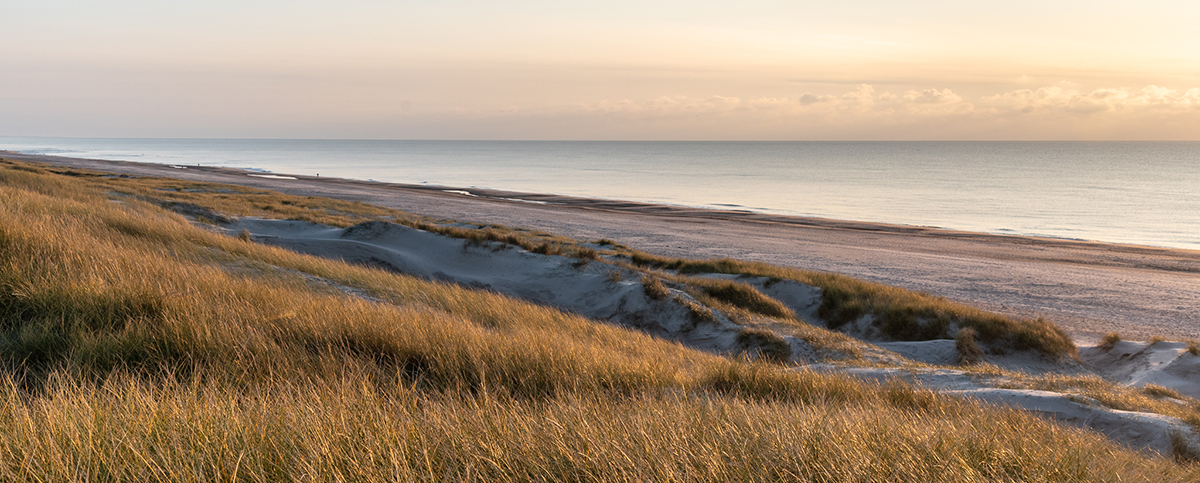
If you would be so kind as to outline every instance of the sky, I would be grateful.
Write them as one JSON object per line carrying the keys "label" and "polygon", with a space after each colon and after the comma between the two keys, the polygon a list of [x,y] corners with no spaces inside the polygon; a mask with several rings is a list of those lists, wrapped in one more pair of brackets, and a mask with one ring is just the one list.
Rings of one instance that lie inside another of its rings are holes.
{"label": "sky", "polygon": [[851,140],[1200,140],[1200,1],[876,1],[549,1],[219,0],[166,2],[145,0],[5,0],[0,3],[0,136],[387,139]]}

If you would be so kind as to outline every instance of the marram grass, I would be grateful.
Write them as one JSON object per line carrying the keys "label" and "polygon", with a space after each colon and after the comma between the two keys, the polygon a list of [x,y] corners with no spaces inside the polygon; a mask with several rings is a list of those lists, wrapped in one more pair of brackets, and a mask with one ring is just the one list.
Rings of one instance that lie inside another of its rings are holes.
{"label": "marram grass", "polygon": [[1052,426],[1011,410],[985,409],[960,403],[932,402],[932,409],[903,408],[881,399],[849,404],[800,404],[704,394],[661,393],[612,398],[588,394],[571,394],[536,400],[422,393],[401,385],[388,387],[351,373],[338,381],[282,383],[241,391],[203,382],[161,382],[114,375],[102,384],[81,384],[68,378],[54,378],[43,394],[30,399],[10,385],[0,388],[0,479],[7,481],[283,481],[1052,481],[1181,480],[1193,475],[1168,460],[1143,458],[1091,436]]}
{"label": "marram grass", "polygon": [[717,273],[764,277],[779,280],[786,279],[821,288],[823,300],[818,313],[833,329],[867,315],[873,316],[882,333],[897,340],[923,340],[948,338],[951,324],[972,328],[980,340],[1019,350],[1033,349],[1051,356],[1077,356],[1078,350],[1064,330],[1044,320],[1017,320],[931,295],[862,280],[838,274],[774,266],[769,264],[730,259],[692,260],[661,257],[628,249],[631,262],[637,266],[675,270],[682,274]]}
{"label": "marram grass", "polygon": [[128,197],[117,203],[79,179],[9,167],[0,168],[0,481],[731,481],[999,481],[1196,480],[1200,469],[1121,448],[1098,435],[1059,426],[1020,412],[983,406],[898,383],[876,386],[837,376],[720,358],[634,332],[499,296],[297,254],[207,232],[160,208]]}

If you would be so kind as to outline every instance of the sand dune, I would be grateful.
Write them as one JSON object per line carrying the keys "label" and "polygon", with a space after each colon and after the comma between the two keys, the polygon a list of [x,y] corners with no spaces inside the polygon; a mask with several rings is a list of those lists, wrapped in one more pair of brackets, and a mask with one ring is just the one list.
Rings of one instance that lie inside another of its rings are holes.
{"label": "sand dune", "polygon": [[[248,230],[255,241],[311,254],[501,293],[643,331],[702,350],[731,355],[744,352],[756,356],[755,349],[738,341],[744,328],[716,310],[711,320],[700,322],[687,311],[686,302],[696,302],[686,291],[668,285],[670,297],[651,298],[642,287],[643,273],[610,264],[555,255],[541,255],[498,242],[474,243],[386,222],[369,222],[342,229],[298,221],[243,218],[223,227],[230,234]],[[1158,414],[1111,409],[1074,393],[1002,387],[1009,382],[1003,378],[983,378],[958,368],[913,366],[904,359],[946,366],[954,364],[958,356],[953,339],[912,342],[863,341],[876,343],[877,350],[866,349],[871,367],[822,362],[808,342],[781,333],[791,362],[810,369],[834,372],[869,380],[902,379],[948,394],[1019,408],[1059,421],[1099,432],[1131,447],[1169,455],[1180,440],[1200,450],[1200,439],[1183,420]],[[1122,384],[1139,386],[1152,382],[1195,398],[1200,382],[1200,358],[1188,351],[1185,343],[1144,344],[1121,342],[1110,346],[1084,348],[1086,366],[1070,359],[1051,359],[1033,352],[987,355],[985,361],[1018,373],[1079,375],[1098,374]],[[789,281],[767,283],[765,278],[739,278],[789,306],[803,319],[823,326],[815,310],[821,299],[820,289]]]}
{"label": "sand dune", "polygon": [[[296,194],[363,201],[435,217],[534,228],[583,239],[607,238],[657,253],[694,258],[724,256],[837,272],[930,292],[1010,314],[1048,316],[1084,343],[1114,329],[1134,339],[1156,335],[1193,339],[1200,331],[1200,252],[1057,240],[1010,237],[886,225],[784,217],[549,196],[424,187],[330,179],[249,176],[244,171],[11,155],[10,157],[125,173],[247,185]],[[712,323],[698,324],[674,297],[687,301],[688,293],[671,288],[671,297],[656,301],[645,294],[637,272],[602,263],[535,254],[517,248],[470,243],[388,223],[374,222],[343,229],[292,221],[240,219],[226,226],[232,232],[247,229],[257,240],[303,252],[377,266],[414,275],[491,290],[638,329],[718,354],[744,351],[737,337],[742,328],[717,312]],[[899,363],[910,360],[944,367],[855,367],[817,363],[814,351],[803,340],[787,337],[792,362],[818,370],[833,370],[869,380],[905,379],[939,391],[1022,408],[1066,423],[1096,430],[1130,446],[1168,454],[1179,441],[1200,449],[1200,441],[1184,422],[1168,416],[1110,409],[1073,394],[995,386],[994,382],[945,365],[955,358],[951,341],[901,342],[863,341],[876,361]],[[1082,362],[1043,360],[1032,354],[991,355],[988,361],[1011,370],[1030,373],[1097,374],[1117,383],[1138,387],[1153,383],[1194,398],[1200,385],[1200,359],[1183,343],[1122,343],[1082,348]],[[791,307],[806,320],[814,321],[819,290],[802,286],[767,287],[763,280],[746,280]]]}
{"label": "sand dune", "polygon": [[791,217],[534,194],[459,189],[300,176],[293,180],[249,176],[250,172],[223,168],[175,167],[155,164],[4,154],[13,158],[133,174],[239,184],[299,195],[322,196],[366,202],[433,217],[532,228],[581,239],[607,238],[657,254],[692,258],[729,257],[808,269],[825,270],[939,295],[994,311],[1022,317],[1047,317],[1083,343],[1095,343],[1107,332],[1116,331],[1131,339],[1146,340],[1156,335],[1178,340],[1200,337],[1200,251],[1004,236],[859,222]]}
{"label": "sand dune", "polygon": [[1149,342],[1119,341],[1110,345],[1100,345],[1082,349],[1081,355],[1091,368],[1108,379],[1130,386],[1141,387],[1152,384],[1172,389],[1183,395],[1200,399],[1200,357],[1188,349],[1190,344],[1183,342]]}

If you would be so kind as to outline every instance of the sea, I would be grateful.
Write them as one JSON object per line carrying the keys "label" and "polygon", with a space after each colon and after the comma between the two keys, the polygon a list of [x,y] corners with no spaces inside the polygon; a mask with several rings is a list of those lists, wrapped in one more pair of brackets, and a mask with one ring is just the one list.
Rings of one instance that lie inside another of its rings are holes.
{"label": "sea", "polygon": [[169,164],[232,167],[269,173],[314,175],[471,189],[480,188],[647,202],[683,206],[932,227],[1011,235],[1025,235],[1200,250],[1200,142],[902,142],[484,141],[384,140],[134,139],[0,137],[0,149],[24,153]]}

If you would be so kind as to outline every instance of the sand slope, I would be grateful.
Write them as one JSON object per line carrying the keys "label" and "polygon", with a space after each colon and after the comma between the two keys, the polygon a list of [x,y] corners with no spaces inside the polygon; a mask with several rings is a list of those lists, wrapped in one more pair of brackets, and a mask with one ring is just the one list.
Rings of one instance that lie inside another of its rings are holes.
{"label": "sand slope", "polygon": [[1166,387],[1188,397],[1200,398],[1200,356],[1189,351],[1189,344],[1184,342],[1169,342],[1165,341],[1154,343],[1119,341],[1110,345],[1100,345],[1081,349],[1081,357],[1098,373],[1111,380],[1135,387],[1143,387],[1150,384]]}
{"label": "sand slope", "polygon": [[[645,294],[640,273],[603,263],[555,255],[540,255],[499,243],[473,244],[465,240],[443,236],[391,223],[370,222],[343,229],[303,222],[244,218],[228,226],[229,232],[248,230],[256,241],[315,255],[500,293],[596,319],[613,322],[677,341],[698,349],[719,353],[734,353],[742,350],[736,339],[742,328],[718,313],[712,313],[715,320],[698,323],[685,307],[674,299],[694,301],[686,292],[668,287],[671,296],[656,300]],[[804,357],[802,348],[795,356]]]}
{"label": "sand slope", "polygon": [[[604,263],[553,255],[542,255],[499,243],[473,243],[387,222],[369,222],[342,229],[304,222],[243,218],[225,227],[231,234],[246,229],[255,240],[302,252],[501,293],[637,329],[699,349],[725,354],[745,352],[753,356],[756,348],[740,345],[737,336],[744,329],[715,310],[711,321],[698,321],[680,301],[695,301],[684,291],[669,287],[670,296],[656,300],[646,295],[639,272]],[[1200,448],[1200,437],[1183,420],[1155,414],[1113,410],[1075,395],[1054,392],[990,387],[985,380],[958,369],[910,367],[859,367],[822,363],[808,367],[875,381],[902,379],[945,393],[1024,409],[1059,421],[1100,432],[1131,447],[1170,455],[1178,443]],[[1100,373],[1120,382],[1135,385],[1151,382],[1174,388],[1191,395],[1200,382],[1196,359],[1181,343],[1140,344],[1121,341],[1112,348],[1085,348],[1086,360],[1101,369]],[[764,278],[740,278],[795,309],[802,319],[815,321],[820,289],[789,281],[768,284]],[[952,365],[958,356],[951,339],[919,342],[893,342],[876,344],[909,359],[934,364]],[[1048,360],[1035,354],[1025,353],[990,358],[992,362],[1010,369],[1032,373],[1051,372],[1078,374],[1086,369],[1078,363]],[[786,336],[793,364],[813,364],[819,356],[804,341]]]}

